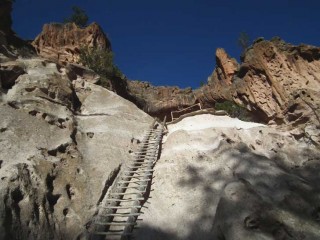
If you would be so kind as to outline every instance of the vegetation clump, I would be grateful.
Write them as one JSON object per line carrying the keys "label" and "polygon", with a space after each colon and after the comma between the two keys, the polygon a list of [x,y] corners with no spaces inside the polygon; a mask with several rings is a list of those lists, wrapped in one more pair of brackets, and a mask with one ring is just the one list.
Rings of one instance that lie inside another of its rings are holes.
{"label": "vegetation clump", "polygon": [[248,121],[252,121],[252,117],[250,112],[245,108],[236,104],[233,102],[227,100],[223,102],[219,102],[215,103],[215,110],[223,110],[227,112],[231,117],[241,119],[239,120]]}
{"label": "vegetation clump", "polygon": [[99,84],[104,87],[110,88],[114,79],[124,79],[124,76],[119,69],[113,62],[113,53],[109,50],[104,49],[100,47],[94,48],[88,46],[84,46],[80,48],[80,63],[96,72],[96,73],[100,75],[100,80]]}
{"label": "vegetation clump", "polygon": [[73,11],[72,15],[64,20],[64,23],[75,23],[77,26],[82,27],[86,27],[88,23],[88,19],[89,19],[87,15],[84,10],[83,11],[80,7],[74,6],[73,5],[72,10]]}

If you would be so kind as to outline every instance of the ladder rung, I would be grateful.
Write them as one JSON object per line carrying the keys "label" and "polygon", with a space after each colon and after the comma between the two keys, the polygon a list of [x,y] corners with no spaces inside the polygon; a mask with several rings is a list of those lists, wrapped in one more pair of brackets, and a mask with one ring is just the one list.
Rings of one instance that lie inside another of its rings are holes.
{"label": "ladder rung", "polygon": [[129,171],[125,171],[123,172],[129,173],[133,173],[146,172],[153,172],[154,170],[155,169],[150,169],[148,170],[143,170]]}
{"label": "ladder rung", "polygon": [[118,195],[127,195],[138,194],[145,193],[145,191],[138,191],[140,192],[135,192],[129,193],[125,192],[127,193],[110,193],[111,196]]}
{"label": "ladder rung", "polygon": [[142,182],[150,181],[152,179],[146,179],[144,180],[140,180],[126,181],[120,181],[117,183],[129,183]]}
{"label": "ladder rung", "polygon": [[137,224],[136,222],[132,223],[123,222],[123,223],[108,222],[95,222],[95,224],[100,225],[109,225],[120,226],[133,225],[137,225]]}
{"label": "ladder rung", "polygon": [[109,209],[127,209],[136,208],[140,208],[143,206],[100,206],[100,208]]}
{"label": "ladder rung", "polygon": [[150,157],[148,156],[142,156],[138,157],[135,157],[134,160],[131,161],[139,161],[137,160],[141,161],[145,161],[145,160],[149,161],[153,161],[157,156]]}
{"label": "ladder rung", "polygon": [[128,187],[130,186],[124,187],[118,187],[116,188],[125,189],[131,189],[129,188],[135,189],[139,187],[146,187],[149,185],[141,185],[137,186],[132,186]]}
{"label": "ladder rung", "polygon": [[110,201],[121,202],[126,202],[135,201],[146,200],[144,198],[140,198],[130,199],[121,199],[109,198],[111,199],[106,199],[106,201]]}
{"label": "ladder rung", "polygon": [[153,164],[151,164],[147,163],[147,164],[133,165],[125,165],[129,168],[137,168],[150,166],[148,167],[152,168],[153,166]]}
{"label": "ladder rung", "polygon": [[94,235],[107,235],[105,236],[110,235],[116,235],[129,236],[133,234],[131,233],[116,232],[93,232]]}
{"label": "ladder rung", "polygon": [[123,217],[134,216],[138,216],[141,214],[139,213],[114,213],[110,214],[106,214],[102,215],[105,217],[112,216]]}

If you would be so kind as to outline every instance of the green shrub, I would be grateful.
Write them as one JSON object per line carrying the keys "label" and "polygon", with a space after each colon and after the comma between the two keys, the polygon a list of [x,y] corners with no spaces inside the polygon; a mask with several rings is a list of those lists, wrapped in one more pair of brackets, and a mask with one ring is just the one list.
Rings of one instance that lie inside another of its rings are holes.
{"label": "green shrub", "polygon": [[113,63],[113,53],[109,50],[105,50],[101,48],[93,48],[86,46],[80,48],[80,63],[95,71],[97,73],[101,75],[106,75],[104,76],[109,77],[113,76],[113,72],[115,67]]}
{"label": "green shrub", "polygon": [[73,12],[71,16],[70,17],[65,19],[64,22],[65,23],[75,23],[77,26],[82,27],[86,27],[88,22],[88,17],[84,10],[76,6],[73,6],[72,9]]}
{"label": "green shrub", "polygon": [[110,89],[115,81],[124,79],[124,75],[122,74],[120,70],[113,62],[113,54],[110,50],[106,50],[101,48],[93,48],[86,46],[80,48],[80,63],[96,72],[96,73],[100,75],[100,81],[98,84],[106,88]]}
{"label": "green shrub", "polygon": [[215,109],[218,110],[223,110],[227,112],[231,117],[237,118],[241,120],[247,121],[251,121],[252,119],[251,113],[245,108],[234,103],[235,102],[227,101],[227,100],[225,101],[220,103],[216,103],[215,105]]}

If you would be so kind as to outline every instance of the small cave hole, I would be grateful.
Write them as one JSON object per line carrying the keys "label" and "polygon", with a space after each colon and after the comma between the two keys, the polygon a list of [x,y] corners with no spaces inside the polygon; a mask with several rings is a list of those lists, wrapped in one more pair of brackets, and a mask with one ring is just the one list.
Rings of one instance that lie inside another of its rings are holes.
{"label": "small cave hole", "polygon": [[66,216],[67,216],[67,215],[69,211],[69,209],[68,208],[64,208],[63,211],[63,215]]}
{"label": "small cave hole", "polygon": [[35,115],[39,112],[35,110],[31,110],[33,111],[29,111],[29,114],[33,116],[37,116]]}
{"label": "small cave hole", "polygon": [[74,194],[73,192],[70,184],[67,184],[66,187],[66,191],[69,199],[71,200]]}
{"label": "small cave hole", "polygon": [[7,129],[8,128],[0,128],[0,133],[5,132]]}
{"label": "small cave hole", "polygon": [[0,170],[2,168],[3,160],[0,160]]}
{"label": "small cave hole", "polygon": [[34,217],[37,222],[39,222],[40,217],[40,213],[39,206],[36,202],[34,202],[33,207],[33,211]]}
{"label": "small cave hole", "polygon": [[131,153],[134,151],[130,150],[127,152]]}
{"label": "small cave hole", "polygon": [[63,144],[61,145],[56,149],[61,153],[65,153],[68,146],[68,144]]}
{"label": "small cave hole", "polygon": [[234,141],[232,139],[228,138],[227,137],[226,142],[230,144],[234,143]]}
{"label": "small cave hole", "polygon": [[93,132],[88,132],[87,135],[89,138],[93,138],[94,134]]}
{"label": "small cave hole", "polygon": [[57,149],[52,149],[54,150],[49,150],[47,151],[50,156],[57,156]]}
{"label": "small cave hole", "polygon": [[18,188],[14,189],[11,193],[11,197],[13,201],[17,204],[23,199],[23,194],[21,190],[19,189],[21,188]]}
{"label": "small cave hole", "polygon": [[49,192],[52,192],[54,188],[53,183],[55,179],[55,176],[53,175],[48,174],[46,178],[46,185]]}
{"label": "small cave hole", "polygon": [[52,212],[53,214],[54,210],[54,207],[61,195],[62,194],[52,194],[52,192],[48,192],[46,195],[49,205],[49,209],[51,213]]}

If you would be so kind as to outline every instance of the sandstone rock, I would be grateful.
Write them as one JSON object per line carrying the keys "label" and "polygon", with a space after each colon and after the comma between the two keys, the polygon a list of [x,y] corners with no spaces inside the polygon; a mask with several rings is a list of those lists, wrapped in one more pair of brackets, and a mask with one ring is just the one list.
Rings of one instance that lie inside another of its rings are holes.
{"label": "sandstone rock", "polygon": [[216,62],[217,66],[214,71],[212,75],[208,80],[210,86],[212,79],[219,80],[221,84],[226,85],[230,85],[232,82],[233,77],[238,70],[239,66],[239,65],[235,59],[228,56],[224,49],[220,48],[219,47],[216,51]]}
{"label": "sandstone rock", "polygon": [[314,123],[317,122],[316,117],[319,107],[319,94],[315,89],[319,88],[319,81],[320,75],[316,72],[320,65],[320,49],[316,47],[306,45],[294,46],[277,39],[271,41],[258,41],[245,53],[244,62],[240,65],[240,69],[232,75],[231,70],[229,76],[233,79],[231,86],[226,86],[226,80],[221,82],[221,77],[217,74],[223,67],[220,61],[217,61],[217,67],[210,79],[210,84],[204,88],[205,95],[211,97],[211,102],[218,98],[232,100],[241,105],[245,106],[256,115],[257,118],[265,122],[272,120],[279,124],[284,123],[288,123],[293,126],[302,125],[310,121]]}
{"label": "sandstone rock", "polygon": [[43,57],[53,60],[65,63],[79,63],[79,51],[82,46],[97,47],[104,49],[111,49],[111,45],[109,41],[101,28],[98,24],[94,23],[91,24],[85,28],[82,29],[73,23],[62,24],[58,23],[54,24],[45,24],[41,33],[35,39],[32,44],[35,48],[38,54]]}
{"label": "sandstone rock", "polygon": [[128,87],[128,92],[132,97],[134,102],[141,108],[146,112],[152,116],[156,116],[162,119],[166,116],[168,117],[168,122],[171,118],[170,114],[172,110],[176,110],[193,105],[198,102],[197,101],[193,92],[191,88],[181,89],[177,87],[160,87],[152,86],[149,82],[131,81],[127,81]]}
{"label": "sandstone rock", "polygon": [[151,123],[153,119],[137,108],[134,104],[103,88],[90,83],[92,76],[90,71],[86,69],[79,70],[69,66],[62,66],[50,61],[39,58],[32,59],[21,59],[6,64],[7,68],[1,68],[0,73],[16,66],[24,70],[24,74],[17,77],[12,87],[3,92],[2,102],[0,108],[0,239],[72,239],[76,238],[86,231],[99,203],[112,183],[115,175],[122,164],[130,159],[132,152],[140,142],[131,140],[142,138],[143,132]]}

